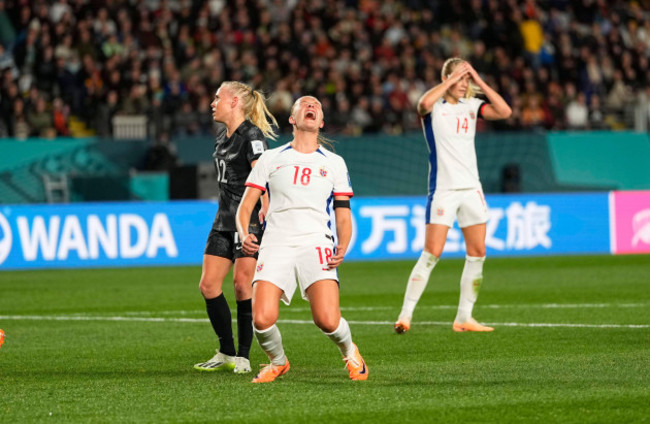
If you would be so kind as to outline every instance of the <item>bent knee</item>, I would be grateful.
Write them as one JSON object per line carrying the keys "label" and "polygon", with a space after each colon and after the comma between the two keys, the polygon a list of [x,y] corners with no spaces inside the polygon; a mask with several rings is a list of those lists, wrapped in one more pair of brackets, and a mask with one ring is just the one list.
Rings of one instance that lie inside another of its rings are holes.
{"label": "bent knee", "polygon": [[267,329],[276,323],[278,318],[277,314],[269,312],[260,312],[253,310],[253,322],[255,329],[262,331]]}
{"label": "bent knee", "polygon": [[330,316],[328,317],[314,317],[314,322],[323,332],[327,333],[331,333],[335,331],[338,327],[340,323],[340,316]]}
{"label": "bent knee", "polygon": [[221,292],[221,288],[219,284],[214,281],[207,278],[202,277],[199,282],[199,290],[206,298],[210,298],[218,296]]}

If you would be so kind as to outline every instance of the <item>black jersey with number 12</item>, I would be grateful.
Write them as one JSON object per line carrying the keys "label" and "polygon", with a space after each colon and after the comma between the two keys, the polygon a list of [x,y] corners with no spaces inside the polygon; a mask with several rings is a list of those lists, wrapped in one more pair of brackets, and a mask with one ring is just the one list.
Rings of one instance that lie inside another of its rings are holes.
{"label": "black jersey with number 12", "polygon": [[[217,134],[213,157],[218,180],[218,210],[213,225],[213,229],[219,231],[236,231],[235,218],[236,212],[245,190],[245,182],[252,168],[251,163],[259,158],[264,151],[268,149],[268,144],[261,130],[249,121],[245,120],[230,137],[226,136],[226,125],[218,125]],[[258,215],[262,203],[258,202],[251,216],[249,231],[258,231],[260,225]]]}

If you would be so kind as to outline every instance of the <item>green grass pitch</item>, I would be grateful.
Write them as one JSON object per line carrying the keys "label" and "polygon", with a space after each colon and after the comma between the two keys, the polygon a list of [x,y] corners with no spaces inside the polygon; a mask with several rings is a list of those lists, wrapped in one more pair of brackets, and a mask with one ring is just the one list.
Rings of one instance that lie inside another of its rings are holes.
{"label": "green grass pitch", "polygon": [[[310,321],[308,304],[295,295],[291,307],[281,307],[279,326],[292,367],[289,373],[269,385],[250,384],[252,375],[195,372],[192,365],[212,357],[216,344],[198,289],[199,267],[184,267],[0,272],[0,326],[6,333],[6,341],[0,350],[0,423],[63,422],[123,423],[202,422],[265,423],[316,423],[497,422],[626,423],[650,421],[650,256],[578,256],[505,259],[489,258],[485,266],[485,279],[474,315],[479,321],[495,325],[494,333],[454,333],[450,326],[455,314],[462,260],[440,261],[418,306],[410,333],[396,336],[391,329],[401,306],[406,279],[414,262],[344,263],[341,268],[341,310],[350,323],[354,339],[367,362],[370,374],[368,382],[350,382],[337,349]],[[254,371],[267,360],[254,340],[251,356]],[[234,312],[232,283],[230,277],[223,288]]]}

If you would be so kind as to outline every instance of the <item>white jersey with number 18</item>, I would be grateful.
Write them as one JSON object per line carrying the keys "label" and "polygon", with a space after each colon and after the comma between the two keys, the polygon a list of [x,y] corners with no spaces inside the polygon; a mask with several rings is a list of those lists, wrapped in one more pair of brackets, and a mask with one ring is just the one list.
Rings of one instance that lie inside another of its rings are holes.
{"label": "white jersey with number 18", "polygon": [[264,151],[247,179],[246,186],[257,188],[263,191],[269,190],[269,208],[266,218],[266,224],[261,246],[293,245],[313,236],[333,236],[330,223],[330,213],[333,196],[353,196],[347,167],[342,157],[320,146],[315,152],[307,154],[298,152],[288,143],[277,148]]}
{"label": "white jersey with number 18", "polygon": [[477,98],[461,99],[455,104],[450,103],[441,98],[434,105],[432,112],[422,117],[422,125],[429,152],[429,195],[438,190],[463,189],[481,187],[478,171],[475,147],[475,138],[477,121],[481,114],[481,110],[485,102]]}

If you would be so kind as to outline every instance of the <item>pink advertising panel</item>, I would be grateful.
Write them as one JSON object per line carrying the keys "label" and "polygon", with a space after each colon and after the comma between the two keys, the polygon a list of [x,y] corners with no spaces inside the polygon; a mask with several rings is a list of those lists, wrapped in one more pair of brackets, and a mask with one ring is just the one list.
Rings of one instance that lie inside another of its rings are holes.
{"label": "pink advertising panel", "polygon": [[650,253],[650,191],[628,191],[624,192],[611,192],[610,205],[612,209],[610,214],[611,226],[612,253],[619,254]]}

